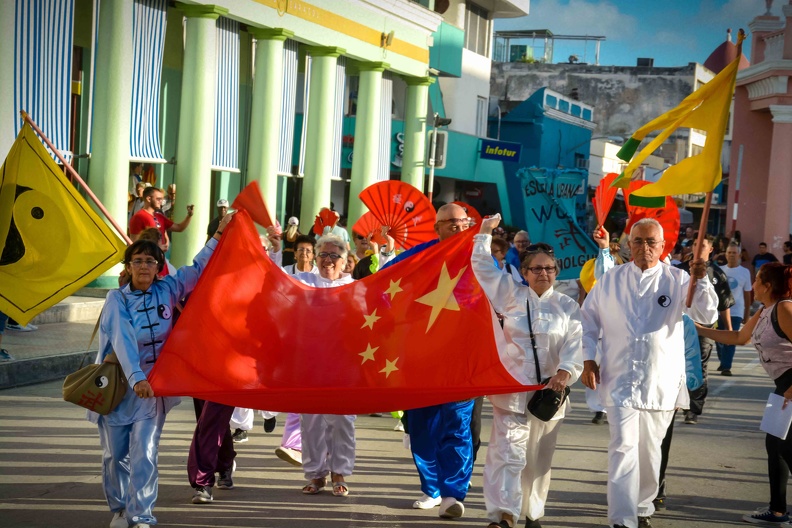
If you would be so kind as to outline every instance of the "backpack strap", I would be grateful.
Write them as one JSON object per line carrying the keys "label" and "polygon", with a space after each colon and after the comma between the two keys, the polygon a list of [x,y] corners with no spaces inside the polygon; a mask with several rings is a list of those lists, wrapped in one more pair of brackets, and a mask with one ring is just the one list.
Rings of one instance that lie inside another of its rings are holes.
{"label": "backpack strap", "polygon": [[785,333],[780,326],[778,319],[778,315],[777,311],[778,309],[778,304],[784,301],[778,301],[774,306],[771,312],[771,316],[770,317],[773,328],[778,336],[789,341],[792,341]]}

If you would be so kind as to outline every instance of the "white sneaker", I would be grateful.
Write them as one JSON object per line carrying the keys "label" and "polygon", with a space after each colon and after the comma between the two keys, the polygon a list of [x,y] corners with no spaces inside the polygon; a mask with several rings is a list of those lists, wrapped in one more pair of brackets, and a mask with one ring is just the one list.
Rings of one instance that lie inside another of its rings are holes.
{"label": "white sneaker", "polygon": [[463,503],[458,501],[452,497],[443,497],[440,504],[439,516],[443,518],[459,518],[463,516],[465,508]]}
{"label": "white sneaker", "polygon": [[403,424],[400,419],[395,426],[393,431],[404,432],[404,428]]}
{"label": "white sneaker", "polygon": [[282,460],[288,463],[298,467],[302,466],[302,456],[301,451],[285,447],[278,447],[275,451],[276,456]]}
{"label": "white sneaker", "polygon": [[24,326],[17,324],[8,323],[6,326],[7,329],[22,332],[29,332],[38,330],[38,326],[30,324],[24,325]]}
{"label": "white sneaker", "polygon": [[415,501],[412,506],[415,509],[430,509],[440,505],[441,501],[441,497],[434,498],[430,497],[424,493],[421,498]]}
{"label": "white sneaker", "polygon": [[121,510],[115,513],[109,525],[109,528],[128,528],[129,525],[125,516],[125,510]]}

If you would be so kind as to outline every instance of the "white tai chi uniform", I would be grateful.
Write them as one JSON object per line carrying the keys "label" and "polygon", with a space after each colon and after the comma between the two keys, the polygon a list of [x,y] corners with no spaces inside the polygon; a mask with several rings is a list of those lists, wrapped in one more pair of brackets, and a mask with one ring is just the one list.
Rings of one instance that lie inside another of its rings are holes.
{"label": "white tai chi uniform", "polygon": [[638,527],[638,517],[650,516],[655,512],[652,502],[657,492],[662,439],[672,418],[678,395],[685,385],[684,331],[681,313],[685,310],[697,323],[710,324],[717,319],[717,296],[707,278],[697,281],[692,306],[686,310],[685,305],[690,277],[688,273],[661,263],[644,271],[632,262],[615,268],[604,274],[589,294],[582,307],[584,356],[586,360],[595,360],[598,338],[602,335],[599,396],[608,414],[611,438],[608,450],[609,457],[608,504],[609,524],[619,524],[634,528]]}
{"label": "white tai chi uniform", "polygon": [[[497,312],[504,316],[504,332],[509,356],[518,379],[528,379],[532,383],[538,383],[527,317],[527,303],[530,299],[531,318],[536,344],[541,376],[548,379],[562,369],[570,373],[569,384],[575,383],[582,370],[582,332],[580,310],[575,300],[550,288],[540,296],[529,287],[516,283],[511,276],[495,268],[490,253],[491,235],[476,235],[471,261],[475,275]],[[569,406],[568,400],[551,421],[543,422],[525,410],[533,391],[489,396],[493,409],[493,421],[484,472],[483,488],[488,519],[496,522],[500,521],[502,512],[510,514],[516,519],[524,515],[535,521],[544,516],[544,508],[550,484],[551,465],[560,424]]]}
{"label": "white tai chi uniform", "polygon": [[[327,476],[330,472],[346,476],[351,475],[354,466],[356,445],[354,423],[357,415],[309,414],[301,414],[302,464],[306,479],[322,478]],[[345,273],[335,281],[324,278],[320,275],[309,272],[296,273],[295,278],[308,285],[319,288],[330,288],[345,285],[354,281],[350,275]]]}

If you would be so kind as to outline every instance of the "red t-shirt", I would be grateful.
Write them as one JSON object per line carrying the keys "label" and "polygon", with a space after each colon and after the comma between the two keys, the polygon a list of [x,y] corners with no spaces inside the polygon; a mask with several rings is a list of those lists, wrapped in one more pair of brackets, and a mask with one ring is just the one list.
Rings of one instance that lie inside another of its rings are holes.
{"label": "red t-shirt", "polygon": [[144,210],[140,210],[131,217],[129,224],[129,230],[131,235],[137,235],[145,229],[151,227],[155,227],[161,232],[164,241],[166,231],[173,225],[173,222],[159,212],[155,212],[153,215]]}

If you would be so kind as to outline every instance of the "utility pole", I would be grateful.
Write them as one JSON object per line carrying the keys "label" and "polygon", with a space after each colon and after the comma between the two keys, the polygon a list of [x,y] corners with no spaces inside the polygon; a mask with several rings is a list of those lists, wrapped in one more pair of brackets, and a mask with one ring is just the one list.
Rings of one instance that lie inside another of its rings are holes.
{"label": "utility pole", "polygon": [[438,127],[447,126],[453,121],[449,118],[440,118],[438,113],[434,113],[433,118],[432,141],[431,140],[429,163],[429,177],[427,187],[427,196],[431,204],[433,198],[434,174],[436,160],[437,134]]}

